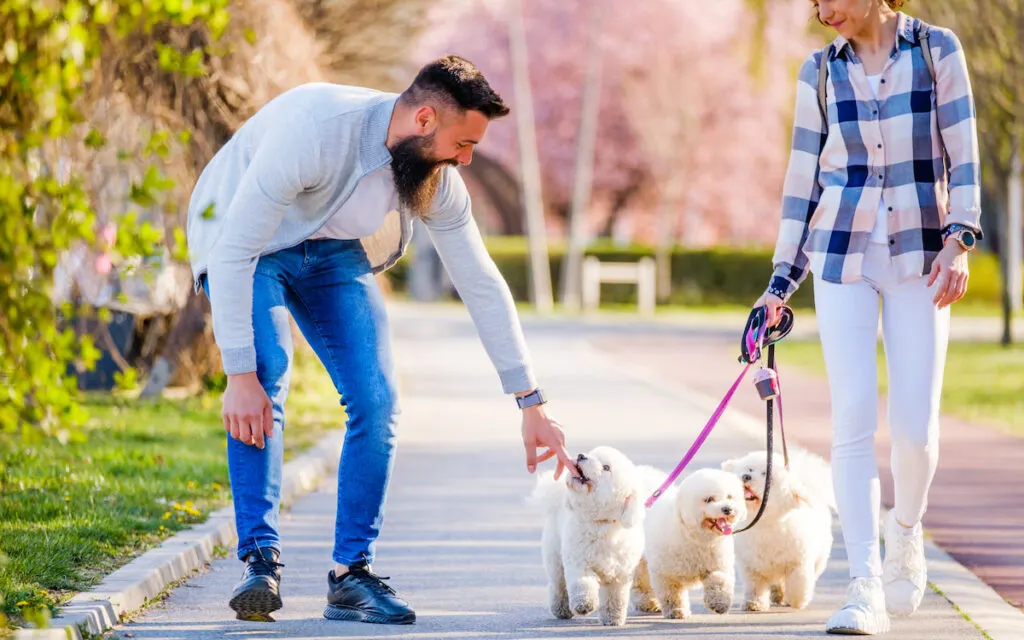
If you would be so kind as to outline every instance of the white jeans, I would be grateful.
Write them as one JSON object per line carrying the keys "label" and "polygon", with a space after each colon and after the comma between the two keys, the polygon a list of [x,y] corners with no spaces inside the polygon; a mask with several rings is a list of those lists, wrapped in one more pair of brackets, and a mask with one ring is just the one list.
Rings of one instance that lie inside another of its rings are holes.
{"label": "white jeans", "polygon": [[865,255],[862,280],[848,284],[834,284],[814,278],[815,307],[830,388],[833,423],[832,464],[837,504],[852,578],[882,575],[878,536],[880,500],[879,474],[874,449],[874,436],[877,428],[878,404],[876,350],[880,306],[889,385],[888,421],[892,438],[891,465],[893,475],[896,518],[909,527],[922,519],[927,505],[927,495],[938,461],[939,407],[949,330],[949,307],[939,311],[933,302],[934,287],[927,287],[927,276],[899,283],[886,245],[872,243]]}

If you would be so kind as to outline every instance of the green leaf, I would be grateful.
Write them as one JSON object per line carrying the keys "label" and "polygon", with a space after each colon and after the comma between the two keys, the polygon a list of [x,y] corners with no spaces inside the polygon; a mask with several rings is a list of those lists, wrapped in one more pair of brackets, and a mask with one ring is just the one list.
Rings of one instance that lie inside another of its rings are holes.
{"label": "green leaf", "polygon": [[173,231],[174,243],[172,254],[173,258],[181,262],[188,262],[189,256],[185,230],[180,227],[175,227]]}
{"label": "green leaf", "polygon": [[133,183],[130,188],[129,197],[131,201],[143,207],[149,207],[154,206],[157,202],[151,190],[146,187],[145,183]]}
{"label": "green leaf", "polygon": [[10,64],[17,64],[19,57],[19,48],[16,41],[9,39],[4,43],[3,52],[5,57]]}
{"label": "green leaf", "polygon": [[93,18],[96,24],[101,25],[108,24],[114,15],[114,9],[109,1],[110,0],[99,0],[94,7]]}
{"label": "green leaf", "polygon": [[207,22],[211,31],[212,36],[215,40],[220,39],[229,23],[230,15],[226,9],[217,9],[210,17]]}
{"label": "green leaf", "polygon": [[84,141],[87,147],[97,149],[106,146],[107,140],[97,129],[93,128],[88,133]]}

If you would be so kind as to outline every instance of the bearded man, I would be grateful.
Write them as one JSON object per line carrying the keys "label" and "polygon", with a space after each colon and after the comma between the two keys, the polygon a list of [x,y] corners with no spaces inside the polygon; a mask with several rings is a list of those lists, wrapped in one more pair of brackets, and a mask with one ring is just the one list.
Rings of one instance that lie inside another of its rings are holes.
{"label": "bearded man", "polygon": [[485,249],[471,213],[470,197],[456,167],[469,163],[490,122],[510,111],[472,62],[450,55],[423,66],[409,88],[399,95],[364,88],[325,83],[306,84],[283,93],[265,105],[220,149],[199,177],[189,207],[187,234],[195,286],[210,297],[215,337],[228,379],[222,412],[238,539],[237,556],[246,565],[229,603],[241,619],[263,618],[281,607],[278,522],[286,399],[292,369],[291,316],[329,373],[348,416],[339,470],[332,568],[327,573],[327,618],[408,625],[416,614],[370,567],[384,518],[384,503],[395,456],[397,403],[386,309],[374,276],[393,265],[407,250],[415,217],[422,220],[468,310],[505,393],[516,395],[529,473],[538,463],[557,456],[557,472],[578,473],[566,450],[561,426],[546,414],[509,289]]}

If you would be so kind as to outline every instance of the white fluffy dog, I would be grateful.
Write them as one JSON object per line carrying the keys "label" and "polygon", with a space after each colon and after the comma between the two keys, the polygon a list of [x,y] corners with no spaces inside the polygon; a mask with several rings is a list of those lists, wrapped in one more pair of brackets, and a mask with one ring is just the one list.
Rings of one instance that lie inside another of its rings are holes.
{"label": "white fluffy dog", "polygon": [[598,609],[601,622],[606,625],[621,625],[625,623],[632,579],[643,552],[644,536],[642,525],[645,513],[643,489],[633,463],[619,451],[610,447],[600,447],[577,457],[577,466],[586,479],[580,480],[567,472],[565,482],[555,482],[552,471],[542,475],[531,497],[532,502],[541,506],[547,513],[542,540],[543,559],[548,579],[550,608],[553,615],[562,619],[587,615]]}
{"label": "white fluffy dog", "polygon": [[[833,543],[831,510],[835,508],[830,470],[824,460],[808,452],[795,450],[790,457],[790,471],[786,470],[781,456],[773,455],[772,481],[764,514],[753,528],[736,536],[736,554],[746,585],[746,609],[750,611],[766,611],[773,604],[780,605],[786,603],[796,609],[802,609],[811,602],[817,581],[826,567]],[[752,519],[760,507],[765,485],[767,453],[763,450],[722,463],[722,469],[732,473],[742,482],[748,515]]]}
{"label": "white fluffy dog", "polygon": [[[661,611],[666,618],[690,618],[689,590],[703,584],[705,604],[709,610],[719,614],[725,614],[732,605],[735,582],[735,554],[732,530],[735,523],[746,517],[742,483],[735,475],[716,469],[699,469],[666,491],[650,509],[645,520],[645,544],[644,559],[638,569],[633,596],[634,606],[641,611]],[[664,480],[667,474],[644,466],[641,470],[649,496]]]}

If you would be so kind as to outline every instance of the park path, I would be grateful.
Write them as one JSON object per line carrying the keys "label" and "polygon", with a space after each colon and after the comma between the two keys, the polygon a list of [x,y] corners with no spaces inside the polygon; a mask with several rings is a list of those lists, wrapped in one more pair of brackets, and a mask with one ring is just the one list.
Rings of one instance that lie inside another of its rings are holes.
{"label": "park path", "polygon": [[[412,627],[390,627],[331,621],[322,618],[335,510],[334,481],[325,482],[321,490],[297,502],[281,519],[284,605],[275,623],[236,622],[226,602],[242,566],[233,556],[220,560],[116,631],[120,636],[156,640],[195,640],[233,636],[260,638],[365,638],[387,636],[426,639],[481,638],[601,638],[605,640],[693,636],[735,639],[771,637],[782,640],[822,635],[826,618],[843,600],[847,580],[845,556],[838,543],[814,601],[805,611],[744,614],[736,607],[725,616],[709,614],[697,605],[692,621],[669,621],[657,616],[633,616],[623,628],[602,628],[594,616],[560,622],[548,615],[539,547],[541,520],[523,503],[535,480],[525,472],[518,412],[510,399],[500,393],[497,379],[463,311],[399,305],[391,311],[402,402],[399,452],[390,491],[385,531],[379,541],[376,572],[393,577],[390,582],[417,608],[418,622]],[[707,419],[706,407],[691,401],[684,388],[677,391],[655,382],[593,344],[591,330],[579,323],[527,323],[527,336],[540,379],[553,400],[549,410],[564,424],[572,453],[601,444],[615,445],[636,461],[671,469]],[[982,635],[943,598],[929,590],[919,615],[894,622],[893,639],[978,639]],[[763,446],[757,432],[727,414],[695,461],[695,466],[716,466],[722,459]]]}

